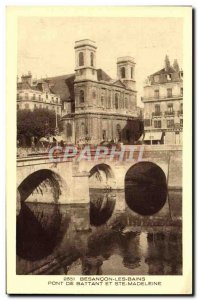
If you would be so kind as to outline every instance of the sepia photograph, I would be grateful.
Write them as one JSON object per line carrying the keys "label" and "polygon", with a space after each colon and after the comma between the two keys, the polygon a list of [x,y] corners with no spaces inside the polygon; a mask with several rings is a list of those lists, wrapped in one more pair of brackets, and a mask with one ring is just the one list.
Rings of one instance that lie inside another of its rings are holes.
{"label": "sepia photograph", "polygon": [[[193,102],[185,92],[184,31],[184,17],[178,16],[112,16],[88,14],[90,16],[48,15],[37,14],[17,16],[16,40],[17,44],[16,59],[15,96],[12,100],[16,108],[16,213],[15,250],[15,275],[62,275],[65,281],[70,280],[74,294],[75,286],[99,284],[103,281],[116,285],[145,285],[160,286],[163,279],[168,275],[174,279],[184,275],[184,217],[183,173],[183,147],[185,143],[183,129],[189,120],[185,121],[185,102]],[[51,276],[48,285],[59,285]],[[80,283],[75,282],[75,276],[80,276]],[[91,284],[85,283],[88,277]]]}

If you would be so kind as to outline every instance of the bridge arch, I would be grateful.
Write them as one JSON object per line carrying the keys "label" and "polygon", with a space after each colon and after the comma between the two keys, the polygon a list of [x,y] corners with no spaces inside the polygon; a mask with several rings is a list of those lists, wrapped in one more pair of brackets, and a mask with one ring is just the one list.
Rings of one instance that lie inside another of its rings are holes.
{"label": "bridge arch", "polygon": [[108,164],[104,163],[100,163],[91,168],[91,169],[89,172],[89,187],[92,188],[105,188],[103,189],[109,188],[113,188],[115,184],[115,177],[114,173],[112,169]]}
{"label": "bridge arch", "polygon": [[130,209],[137,213],[141,215],[152,215],[160,211],[165,204],[167,197],[167,181],[166,176],[164,172],[161,167],[154,163],[149,161],[143,161],[135,164],[129,168],[125,176],[125,199],[127,204]]}
{"label": "bridge arch", "polygon": [[[18,189],[18,193],[20,197],[20,202],[24,202],[29,196],[33,195],[34,191],[36,191],[41,196],[45,196],[46,193],[47,195],[47,191],[52,193],[52,198],[54,203],[57,203],[60,196],[62,192],[62,189],[66,187],[66,184],[60,175],[59,175],[53,171],[48,169],[41,169],[34,172],[29,175],[19,184]],[[45,201],[48,202],[50,201]]]}

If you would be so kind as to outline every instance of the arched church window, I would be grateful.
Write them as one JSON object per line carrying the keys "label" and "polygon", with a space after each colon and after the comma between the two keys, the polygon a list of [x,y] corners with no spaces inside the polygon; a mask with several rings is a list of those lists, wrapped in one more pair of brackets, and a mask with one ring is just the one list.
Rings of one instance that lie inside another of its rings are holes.
{"label": "arched church window", "polygon": [[79,55],[79,66],[83,66],[84,64],[84,56],[83,52],[80,52]]}
{"label": "arched church window", "polygon": [[90,54],[90,60],[91,66],[94,66],[94,55],[92,51]]}
{"label": "arched church window", "polygon": [[125,78],[125,67],[122,67],[121,70],[121,78]]}
{"label": "arched church window", "polygon": [[82,90],[80,90],[80,103],[84,103],[84,91]]}
{"label": "arched church window", "polygon": [[69,123],[67,123],[66,127],[66,131],[67,137],[71,137],[72,135],[72,125]]}
{"label": "arched church window", "polygon": [[116,92],[115,97],[115,107],[117,110],[119,106],[118,103],[118,94]]}

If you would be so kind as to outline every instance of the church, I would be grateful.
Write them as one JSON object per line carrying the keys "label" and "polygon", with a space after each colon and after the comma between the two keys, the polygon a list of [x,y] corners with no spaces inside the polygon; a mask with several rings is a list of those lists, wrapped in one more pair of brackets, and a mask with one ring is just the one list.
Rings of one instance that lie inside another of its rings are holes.
{"label": "church", "polygon": [[47,80],[53,93],[58,94],[62,102],[62,116],[63,130],[62,134],[66,143],[83,144],[87,143],[96,145],[105,142],[121,142],[125,144],[132,144],[139,139],[143,130],[142,122],[140,116],[140,112],[137,106],[137,96],[135,76],[135,59],[129,56],[121,57],[117,58],[117,78],[113,79],[101,69],[97,68],[96,63],[97,47],[95,42],[89,39],[75,41],[75,73],[72,74],[47,78]]}

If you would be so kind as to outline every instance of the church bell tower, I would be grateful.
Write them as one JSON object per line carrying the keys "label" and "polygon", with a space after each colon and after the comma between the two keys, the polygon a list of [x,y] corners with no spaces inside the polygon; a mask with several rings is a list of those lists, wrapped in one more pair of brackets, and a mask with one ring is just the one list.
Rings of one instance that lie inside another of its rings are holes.
{"label": "church bell tower", "polygon": [[95,42],[89,39],[83,39],[85,40],[80,40],[75,42],[75,48],[74,46],[75,52],[75,82],[80,81],[87,80],[91,80],[95,81],[97,80],[96,59],[96,50],[97,48]]}
{"label": "church bell tower", "polygon": [[118,79],[122,81],[128,89],[135,90],[136,90],[135,71],[135,63],[134,58],[133,58],[129,56],[124,56],[126,57],[119,57],[117,60],[117,75]]}

